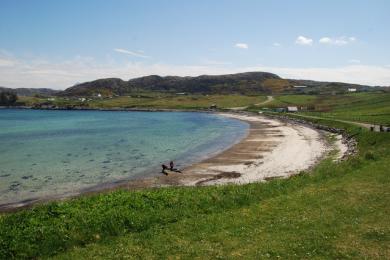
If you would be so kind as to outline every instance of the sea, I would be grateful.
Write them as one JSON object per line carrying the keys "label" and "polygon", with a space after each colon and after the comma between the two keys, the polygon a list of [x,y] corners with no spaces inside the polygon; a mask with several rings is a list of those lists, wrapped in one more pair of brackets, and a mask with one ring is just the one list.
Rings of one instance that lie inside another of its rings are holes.
{"label": "sea", "polygon": [[245,136],[249,128],[247,123],[212,113],[192,112],[163,112],[63,110],[0,109],[0,207],[10,205],[54,197],[59,198],[79,194],[86,190],[138,178],[142,178],[161,174],[161,164],[168,164],[172,159],[178,168],[183,168],[220,152],[232,146]]}

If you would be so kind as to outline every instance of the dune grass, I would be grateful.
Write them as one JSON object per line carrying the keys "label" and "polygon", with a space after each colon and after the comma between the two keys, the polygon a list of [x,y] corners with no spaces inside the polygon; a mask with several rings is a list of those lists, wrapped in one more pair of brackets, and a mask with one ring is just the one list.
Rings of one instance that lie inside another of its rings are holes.
{"label": "dune grass", "polygon": [[300,258],[390,258],[390,221],[388,217],[390,213],[390,174],[390,133],[375,133],[341,123],[315,119],[321,123],[346,128],[349,133],[355,135],[359,142],[359,154],[347,161],[338,164],[329,159],[322,162],[309,174],[303,174],[284,180],[274,180],[268,183],[258,183],[239,186],[233,185],[218,187],[168,188],[133,191],[122,190],[60,202],[55,202],[14,213],[0,215],[0,258],[19,258],[52,257],[62,259],[77,259],[144,258],[149,259],[172,258]]}

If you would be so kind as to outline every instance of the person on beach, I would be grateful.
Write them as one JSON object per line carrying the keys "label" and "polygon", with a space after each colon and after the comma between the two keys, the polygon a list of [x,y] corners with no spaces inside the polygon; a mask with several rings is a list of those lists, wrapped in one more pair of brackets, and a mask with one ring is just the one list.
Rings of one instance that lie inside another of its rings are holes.
{"label": "person on beach", "polygon": [[169,168],[164,164],[160,165],[162,166],[162,173],[166,175],[168,175],[168,172],[166,170]]}
{"label": "person on beach", "polygon": [[174,167],[174,162],[172,161],[170,161],[170,170],[172,171],[181,173],[181,171],[175,168]]}

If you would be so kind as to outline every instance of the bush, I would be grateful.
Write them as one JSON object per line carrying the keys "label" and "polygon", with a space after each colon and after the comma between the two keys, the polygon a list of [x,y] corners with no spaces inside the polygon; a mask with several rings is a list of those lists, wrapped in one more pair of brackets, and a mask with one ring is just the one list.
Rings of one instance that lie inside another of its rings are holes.
{"label": "bush", "polygon": [[18,98],[16,93],[9,91],[5,91],[0,93],[0,105],[4,105],[8,106],[13,105],[16,103],[17,99]]}

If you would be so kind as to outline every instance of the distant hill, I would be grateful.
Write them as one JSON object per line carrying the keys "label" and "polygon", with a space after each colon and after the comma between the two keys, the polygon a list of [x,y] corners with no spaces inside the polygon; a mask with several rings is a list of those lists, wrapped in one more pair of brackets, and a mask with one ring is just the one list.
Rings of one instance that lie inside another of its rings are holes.
{"label": "distant hill", "polygon": [[11,91],[16,92],[18,96],[32,96],[37,95],[48,96],[52,96],[60,92],[59,90],[55,90],[47,88],[19,88],[11,89],[13,88],[0,87],[0,92],[5,91]]}
{"label": "distant hill", "polygon": [[[136,94],[142,92],[161,92],[176,93],[221,94],[237,93],[242,94],[261,94],[284,93],[311,93],[315,94],[326,93],[340,93],[345,92],[350,88],[355,88],[359,91],[368,91],[374,89],[370,87],[354,84],[335,82],[323,82],[308,80],[302,80],[284,79],[275,74],[264,72],[247,72],[242,73],[223,75],[205,75],[194,77],[187,77],[169,76],[163,77],[154,75],[132,79],[128,81],[124,81],[118,78],[99,79],[94,81],[82,83],[69,88],[58,94],[62,96],[92,96],[100,94],[104,96]],[[299,88],[294,86],[306,86]]]}
{"label": "distant hill", "polygon": [[[204,75],[196,77],[186,77],[170,76],[162,77],[155,75],[137,78],[126,81],[116,78],[101,79],[76,85],[65,90],[61,95],[72,96],[84,96],[95,95],[99,93],[103,95],[120,95],[131,94],[139,92],[164,92],[179,93],[177,92],[210,94],[217,93],[221,94],[234,93],[265,93],[272,92],[272,88],[262,83],[268,80],[281,81],[280,77],[274,74],[265,72],[248,72],[244,73],[232,74],[215,76],[211,75]],[[290,88],[288,84],[283,87]]]}
{"label": "distant hill", "polygon": [[349,88],[354,88],[358,91],[374,91],[379,89],[383,91],[389,88],[381,88],[338,82],[325,82],[309,80],[284,79],[275,74],[264,72],[248,72],[244,73],[221,75],[205,75],[194,77],[167,76],[163,77],[155,75],[148,76],[131,79],[127,81],[117,78],[106,78],[78,84],[61,91],[44,88],[37,89],[29,88],[22,88],[12,89],[0,87],[0,90],[11,90],[16,91],[19,96],[30,96],[37,95],[50,96],[54,95],[63,96],[95,96],[99,94],[103,96],[115,96],[132,95],[144,92],[184,93],[195,94],[229,94],[233,93],[240,94],[289,94],[318,94],[343,93],[347,92]]}

